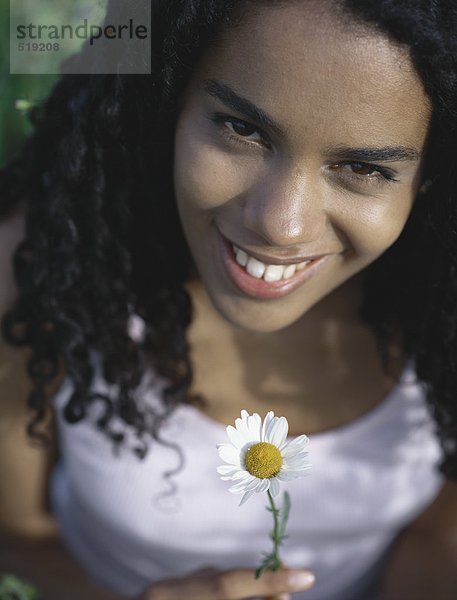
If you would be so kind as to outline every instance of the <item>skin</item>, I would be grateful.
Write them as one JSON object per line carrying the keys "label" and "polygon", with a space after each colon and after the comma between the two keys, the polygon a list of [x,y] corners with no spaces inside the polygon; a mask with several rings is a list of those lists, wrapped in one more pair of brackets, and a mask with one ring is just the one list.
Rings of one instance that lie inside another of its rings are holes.
{"label": "skin", "polygon": [[[322,10],[323,4],[307,2],[279,8],[263,7],[247,15],[240,27],[226,34],[200,62],[183,97],[176,130],[174,181],[180,218],[199,274],[187,285],[196,312],[189,333],[195,377],[194,389],[212,400],[208,415],[225,423],[233,421],[241,407],[264,411],[265,390],[272,390],[268,408],[276,408],[273,397],[280,398],[278,411],[299,427],[306,421],[308,432],[352,420],[367,408],[367,397],[376,406],[394,383],[383,378],[373,336],[360,326],[356,317],[361,298],[362,272],[395,242],[405,226],[420,184],[422,161],[430,122],[431,106],[406,51],[368,30],[355,29],[332,10]],[[282,258],[331,253],[331,259],[313,279],[284,297],[272,300],[252,298],[239,290],[226,274],[217,246],[217,230],[243,248]],[[234,110],[208,91],[208,81],[224,84],[263,111],[280,127],[280,133]],[[409,149],[409,160],[377,160],[371,168],[340,148],[376,149],[390,147]],[[356,370],[366,372],[371,384],[361,386],[362,405],[358,403]],[[305,359],[315,354],[321,334],[325,340],[318,352],[320,363],[307,369]],[[346,372],[348,402],[344,402],[344,388],[336,375],[339,369]],[[285,401],[285,379],[298,385]],[[336,388],[344,412],[335,411]],[[247,588],[237,596],[233,582],[233,598],[249,596]],[[250,387],[246,373],[258,384]],[[306,385],[296,374],[305,372]],[[230,397],[223,396],[230,380]],[[326,376],[332,384],[328,389],[323,384]],[[265,374],[272,375],[264,389]],[[215,112],[224,115],[215,123]],[[300,355],[299,364],[289,365]],[[329,414],[337,415],[331,424]],[[315,405],[308,399],[314,394]]]}
{"label": "skin", "polygon": [[[264,5],[247,14],[239,27],[225,34],[201,60],[184,95],[176,128],[174,179],[178,211],[199,274],[188,287],[196,311],[189,333],[194,369],[193,391],[211,400],[206,415],[223,423],[233,422],[243,408],[262,413],[273,409],[294,424],[290,434],[315,433],[351,422],[381,402],[403,369],[405,359],[397,346],[392,348],[395,377],[384,374],[373,334],[360,324],[357,314],[362,298],[361,285],[365,269],[393,244],[403,230],[421,182],[422,161],[430,123],[431,105],[406,50],[339,14],[332,3],[305,2],[276,8]],[[280,258],[330,253],[330,260],[312,279],[284,297],[266,300],[251,297],[239,290],[227,274],[218,247],[218,231],[241,247]],[[208,92],[208,80],[223,84],[264,111],[282,132],[255,123]],[[410,149],[410,160],[363,161],[340,148],[377,149],[389,147]],[[215,124],[216,113],[225,115]]]}
{"label": "skin", "polygon": [[[305,382],[312,392],[325,386],[325,374],[347,368],[353,386],[355,366],[376,380],[377,368],[375,342],[355,320],[360,298],[360,274],[398,238],[409,215],[420,180],[420,156],[426,139],[431,107],[405,53],[380,36],[353,29],[323,3],[305,2],[278,9],[260,9],[248,16],[237,30],[229,32],[198,66],[183,101],[176,133],[175,186],[182,221],[200,276],[188,284],[196,311],[190,334],[197,382],[202,381],[206,364],[208,382],[221,394],[225,385],[218,378],[223,364],[225,380],[233,381],[231,408],[239,414],[236,398],[251,410],[257,409],[257,397],[247,395],[247,381],[231,377],[241,363],[253,374],[259,373],[254,361],[268,367],[273,365],[303,392]],[[212,245],[215,226],[241,245],[280,256],[321,253],[333,254],[325,269],[300,289],[286,297],[265,302],[242,295],[226,277]],[[288,578],[294,573],[286,568],[255,581],[253,571],[242,569],[223,572],[210,569],[181,578],[157,582],[146,588],[140,600],[240,600],[253,597],[287,600],[293,591],[306,590],[311,584],[292,584]],[[203,82],[210,78],[220,80],[267,112],[286,134],[271,136],[271,147],[267,148],[258,132],[250,132],[248,145],[236,145],[223,135],[232,131],[228,123],[217,129],[210,117],[215,112],[226,112],[228,116],[241,118],[204,92]],[[59,544],[51,554],[39,539],[23,574],[40,583],[47,598],[62,598],[82,577]],[[395,172],[396,182],[388,182],[336,155],[336,148],[348,146],[362,148],[394,145],[416,149],[417,159],[381,164]],[[456,493],[453,489],[447,513],[441,500],[415,528],[430,541],[430,529],[443,548],[438,532],[449,529],[449,515],[454,514]],[[417,598],[414,583],[417,572],[428,572],[420,560],[413,564],[408,553],[396,557],[395,585],[402,581],[405,565],[415,567],[401,592],[387,590],[382,600],[399,600],[406,588]],[[17,573],[31,547],[16,536],[15,545],[7,540],[0,567]],[[280,413],[304,419],[310,416],[308,398],[300,405],[292,392]],[[114,600],[116,596],[91,589],[83,581],[75,597]],[[316,411],[326,413],[325,424],[336,407],[325,400],[336,395],[332,386],[319,399]],[[57,555],[68,569],[64,581],[46,576]],[[363,392],[374,404],[384,396],[383,384],[377,381],[377,394]],[[342,400],[341,405],[353,411],[344,418],[355,418],[354,406]],[[454,596],[432,593],[428,597],[447,600]],[[446,516],[441,527],[433,512]],[[307,359],[318,353],[320,366]],[[2,455],[16,454],[8,444]],[[316,353],[316,343],[322,333],[323,344]],[[14,379],[21,377],[25,366],[20,366]],[[305,358],[295,365],[292,359],[299,355]],[[23,523],[22,513],[16,514],[16,523]],[[340,400],[345,396],[338,381]],[[316,422],[315,430],[322,429],[322,422]],[[303,376],[304,363],[311,364]],[[354,397],[354,387],[347,394]]]}
{"label": "skin", "polygon": [[[259,332],[275,332],[296,322],[310,309],[378,258],[398,238],[409,216],[419,183],[420,160],[429,127],[430,103],[404,49],[397,48],[384,37],[365,31],[357,31],[332,10],[322,10],[322,5],[307,2],[279,8],[263,7],[247,16],[240,27],[224,37],[201,62],[186,93],[176,131],[174,183],[177,201],[185,233],[205,288],[220,315],[236,327]],[[283,257],[331,253],[331,261],[312,280],[283,298],[271,300],[253,299],[237,289],[225,273],[215,245],[216,228],[241,247]],[[267,113],[283,129],[283,135],[251,126],[245,135],[235,131],[231,122],[216,124],[210,119],[215,112],[247,120],[204,91],[206,80],[220,81]],[[375,148],[400,145],[417,150],[417,160],[375,163],[390,170],[397,181],[391,182],[353,163],[349,155],[338,156],[338,147]],[[321,306],[320,312],[335,310],[330,299]],[[337,292],[342,299],[347,290]]]}

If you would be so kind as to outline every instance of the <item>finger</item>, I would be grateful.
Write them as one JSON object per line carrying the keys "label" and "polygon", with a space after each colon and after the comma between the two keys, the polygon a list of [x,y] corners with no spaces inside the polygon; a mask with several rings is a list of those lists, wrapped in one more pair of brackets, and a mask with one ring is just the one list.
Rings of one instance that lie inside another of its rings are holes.
{"label": "finger", "polygon": [[248,597],[265,597],[278,595],[290,592],[305,591],[314,585],[314,577],[309,571],[282,569],[275,572],[265,572],[259,579],[255,579],[255,571],[248,569],[235,570],[219,572],[205,576],[200,575],[181,579],[165,580],[156,583],[150,589],[151,594],[148,600],[196,600],[241,600]]}
{"label": "finger", "polygon": [[[287,593],[283,593],[285,594],[281,594],[272,596],[265,597],[265,599],[263,600],[291,600],[291,595]],[[287,569],[287,567],[281,562],[279,569],[282,570]]]}

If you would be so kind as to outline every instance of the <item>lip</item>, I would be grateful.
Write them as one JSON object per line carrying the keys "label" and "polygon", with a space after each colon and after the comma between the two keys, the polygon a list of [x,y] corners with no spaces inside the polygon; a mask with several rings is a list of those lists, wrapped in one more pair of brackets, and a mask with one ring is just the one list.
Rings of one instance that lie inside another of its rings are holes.
{"label": "lip", "polygon": [[236,262],[231,242],[229,242],[217,229],[217,235],[223,263],[231,281],[240,290],[247,295],[255,298],[266,299],[274,299],[282,297],[290,293],[302,285],[313,277],[334,255],[324,255],[312,260],[310,263],[301,270],[296,272],[290,279],[273,282],[266,282],[263,278],[259,279],[253,277],[247,273],[245,269]]}
{"label": "lip", "polygon": [[224,239],[230,244],[234,244],[235,246],[249,255],[266,264],[271,265],[282,265],[286,266],[292,264],[298,264],[305,261],[316,260],[328,255],[326,254],[313,255],[303,256],[298,256],[285,258],[270,256],[259,252],[254,250],[249,250],[242,246],[234,242],[232,242],[226,238],[221,234]]}

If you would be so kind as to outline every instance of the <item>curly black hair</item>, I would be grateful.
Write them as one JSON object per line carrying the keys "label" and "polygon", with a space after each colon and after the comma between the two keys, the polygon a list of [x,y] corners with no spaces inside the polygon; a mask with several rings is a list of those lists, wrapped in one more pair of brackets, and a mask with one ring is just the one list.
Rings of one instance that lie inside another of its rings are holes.
{"label": "curly black hair", "polygon": [[[282,0],[152,0],[152,70],[150,75],[65,75],[58,81],[48,99],[30,113],[35,130],[18,156],[0,172],[0,218],[5,218],[23,201],[26,205],[26,236],[13,255],[18,297],[2,320],[3,337],[13,345],[32,347],[27,369],[34,386],[27,402],[36,414],[28,431],[37,436],[46,411],[46,390],[62,366],[74,387],[63,414],[71,424],[83,419],[91,402],[102,399],[106,408],[97,425],[118,444],[123,438],[110,427],[114,416],[133,427],[138,437],[137,455],[144,456],[150,437],[158,439],[161,422],[178,404],[191,401],[192,367],[186,331],[193,315],[190,300],[184,286],[195,268],[179,222],[172,181],[174,131],[182,96],[200,57],[216,42],[220,33],[242,22],[243,14],[257,6],[289,4]],[[399,340],[406,354],[414,359],[418,378],[423,382],[445,455],[439,468],[446,477],[457,478],[457,140],[457,4],[453,0],[333,0],[348,20],[383,33],[407,48],[433,104],[433,115],[424,173],[433,182],[427,192],[419,194],[404,230],[396,243],[366,270],[364,299],[360,317],[375,333],[384,366],[388,368],[388,347],[393,340]],[[147,361],[170,383],[164,390],[165,414],[155,414],[138,405],[134,393],[144,373]],[[100,352],[105,380],[118,386],[118,396],[110,398],[91,393],[94,370],[91,351]],[[145,336],[141,341],[128,337],[128,321],[135,312],[145,320]]]}

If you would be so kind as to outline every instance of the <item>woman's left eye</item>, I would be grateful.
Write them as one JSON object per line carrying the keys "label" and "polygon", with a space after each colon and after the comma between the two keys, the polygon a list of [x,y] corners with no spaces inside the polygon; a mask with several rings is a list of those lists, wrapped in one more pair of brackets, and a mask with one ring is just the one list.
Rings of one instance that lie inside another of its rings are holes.
{"label": "woman's left eye", "polygon": [[361,163],[352,163],[348,165],[354,174],[364,176],[372,176],[379,172],[375,166]]}
{"label": "woman's left eye", "polygon": [[397,181],[395,178],[394,173],[389,170],[379,166],[360,162],[347,162],[331,166],[333,170],[344,170],[350,178],[368,182],[377,180],[378,181]]}

